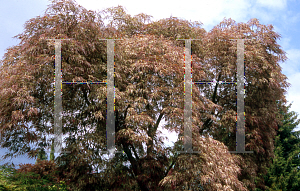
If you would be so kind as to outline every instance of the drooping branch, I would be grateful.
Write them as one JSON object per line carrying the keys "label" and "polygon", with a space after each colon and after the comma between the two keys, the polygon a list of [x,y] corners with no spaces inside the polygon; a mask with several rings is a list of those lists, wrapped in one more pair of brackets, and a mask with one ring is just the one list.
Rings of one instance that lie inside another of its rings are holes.
{"label": "drooping branch", "polygon": [[147,132],[148,136],[151,137],[151,140],[148,141],[147,148],[147,156],[150,156],[150,154],[153,149],[153,140],[157,130],[159,124],[162,118],[163,118],[164,112],[161,112],[153,128],[150,128],[153,126],[149,125],[148,129],[149,128]]}

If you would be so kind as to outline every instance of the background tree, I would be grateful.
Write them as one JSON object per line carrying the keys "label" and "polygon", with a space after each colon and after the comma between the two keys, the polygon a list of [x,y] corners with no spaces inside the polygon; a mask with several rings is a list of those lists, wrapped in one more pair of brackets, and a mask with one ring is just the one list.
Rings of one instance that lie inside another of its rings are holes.
{"label": "background tree", "polygon": [[280,114],[283,115],[282,123],[277,131],[277,134],[275,142],[275,155],[272,165],[268,168],[268,172],[265,177],[265,181],[266,185],[269,190],[280,190],[284,191],[291,190],[291,191],[300,189],[299,181],[300,177],[300,173],[299,169],[300,165],[299,152],[300,154],[299,143],[300,145],[299,131],[293,131],[297,126],[300,122],[297,118],[298,115],[293,111],[289,111],[291,104],[287,106],[278,104],[278,107],[280,107]]}
{"label": "background tree", "polygon": [[10,165],[4,165],[0,167],[0,190],[7,191],[11,191],[36,190],[47,191],[58,190],[67,191],[68,189],[66,185],[63,181],[57,182],[57,179],[55,179],[55,175],[53,172],[53,166],[55,169],[55,163],[44,160],[34,165],[28,164],[23,164],[19,165],[20,169],[16,170]]}
{"label": "background tree", "polygon": [[48,155],[46,153],[44,149],[42,149],[38,154],[37,159],[35,163],[38,163],[38,160],[47,160],[48,159]]}
{"label": "background tree", "polygon": [[[51,3],[43,16],[34,18],[26,22],[24,32],[16,36],[22,41],[19,45],[9,48],[2,61],[0,84],[0,117],[2,137],[2,146],[10,149],[14,153],[9,153],[6,157],[27,153],[31,157],[35,157],[40,149],[51,146],[51,139],[47,139],[46,135],[53,135],[53,79],[54,47],[46,38],[65,38],[71,40],[62,42],[62,57],[63,81],[102,81],[107,79],[106,42],[98,39],[123,38],[115,43],[115,104],[116,126],[116,145],[118,150],[125,151],[109,159],[98,152],[106,149],[106,87],[102,85],[63,85],[63,134],[67,134],[65,151],[71,151],[54,159],[60,172],[58,176],[74,189],[86,189],[94,184],[94,189],[120,190],[124,189],[157,190],[165,190],[173,184],[179,189],[185,188],[211,190],[225,189],[245,190],[244,185],[251,189],[255,189],[255,178],[264,172],[263,168],[268,164],[268,157],[272,157],[274,132],[278,121],[276,117],[276,100],[285,101],[284,94],[287,83],[278,63],[286,58],[284,53],[276,43],[278,36],[270,26],[266,27],[253,18],[246,24],[242,23],[236,24],[231,20],[225,20],[208,33],[201,27],[199,22],[192,23],[175,18],[171,18],[145,24],[151,17],[144,14],[133,16],[127,15],[122,7],[109,8],[100,13],[86,10],[72,1],[56,1]],[[234,86],[226,85],[221,89],[219,82],[209,88],[193,85],[193,149],[203,152],[199,154],[175,154],[183,146],[184,76],[184,42],[175,41],[175,38],[203,39],[192,43],[193,73],[193,81],[235,81],[236,63],[236,44],[228,39],[246,38],[250,36],[256,40],[245,43],[246,103],[246,150],[255,150],[254,154],[237,155],[228,153],[228,149],[234,151],[235,133],[235,103],[236,98]],[[179,139],[173,148],[163,146],[163,139],[159,137],[158,127],[163,117],[167,123],[164,128],[179,133]],[[93,166],[99,172],[97,177],[90,174]],[[109,19],[109,24],[104,26],[103,18]]]}
{"label": "background tree", "polygon": [[55,158],[54,153],[55,152],[54,147],[54,140],[52,140],[51,151],[50,156],[50,160],[53,161],[54,161]]}

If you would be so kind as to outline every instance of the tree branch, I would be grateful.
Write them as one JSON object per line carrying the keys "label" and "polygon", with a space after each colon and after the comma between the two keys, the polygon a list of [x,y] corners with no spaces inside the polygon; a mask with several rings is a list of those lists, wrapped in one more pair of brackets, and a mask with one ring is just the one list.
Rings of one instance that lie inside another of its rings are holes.
{"label": "tree branch", "polygon": [[163,118],[164,112],[161,112],[158,118],[158,120],[157,120],[155,125],[154,128],[155,132],[154,130],[155,133],[162,118]]}
{"label": "tree branch", "polygon": [[138,179],[136,176],[140,175],[142,173],[141,170],[140,164],[133,158],[130,150],[128,146],[128,143],[125,143],[125,140],[123,140],[123,144],[122,142],[124,152],[125,152],[128,157],[132,167],[133,175],[138,184],[142,191],[143,190],[147,191],[149,190],[145,184],[145,183],[142,179]]}
{"label": "tree branch", "polygon": [[[219,81],[221,77],[221,72],[218,77],[218,78],[214,91],[212,98],[212,101],[215,105],[216,103],[217,90],[219,83]],[[204,129],[209,127],[212,123],[211,119],[209,119],[211,118],[207,119],[203,125],[202,131],[201,129],[200,131],[200,135]],[[214,111],[212,111],[211,114],[214,114]]]}
{"label": "tree branch", "polygon": [[148,141],[147,148],[147,156],[149,156],[153,148],[153,140],[157,130],[159,124],[164,114],[164,112],[161,112],[152,130],[151,125],[149,125],[149,128],[147,132],[148,136],[151,137],[152,140]]}
{"label": "tree branch", "polygon": [[125,120],[127,116],[127,112],[129,108],[131,105],[132,104],[129,104],[125,111],[124,117],[124,121]]}
{"label": "tree branch", "polygon": [[126,144],[124,139],[122,142],[124,152],[125,152],[132,166],[134,174],[137,175],[138,173],[138,166],[137,162],[132,155],[130,150],[129,147],[128,143],[127,142]]}
{"label": "tree branch", "polygon": [[174,158],[174,159],[171,164],[168,168],[164,176],[165,177],[166,177],[173,166],[177,160],[178,156],[177,156],[175,157]]}
{"label": "tree branch", "polygon": [[87,97],[87,92],[83,87],[83,91],[82,89],[84,97],[86,101],[88,104],[89,106],[90,104],[90,103]]}
{"label": "tree branch", "polygon": [[132,149],[137,160],[139,160],[139,158],[135,149],[133,145],[133,144],[130,143],[130,145]]}

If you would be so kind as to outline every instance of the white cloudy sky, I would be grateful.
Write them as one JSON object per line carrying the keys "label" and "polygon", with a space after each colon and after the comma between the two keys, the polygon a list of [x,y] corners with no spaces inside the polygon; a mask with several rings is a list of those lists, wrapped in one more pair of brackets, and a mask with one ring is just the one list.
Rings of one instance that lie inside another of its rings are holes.
{"label": "white cloudy sky", "polygon": [[[288,89],[287,100],[293,103],[291,110],[300,113],[300,102],[296,100],[300,92],[300,85],[297,83],[300,78],[300,65],[298,61],[300,58],[300,41],[298,35],[300,31],[300,2],[296,0],[188,0],[184,1],[168,0],[163,1],[153,0],[149,1],[123,0],[77,0],[76,2],[88,9],[95,10],[102,10],[109,7],[121,5],[124,6],[129,14],[134,15],[141,13],[145,13],[153,16],[154,21],[172,16],[193,21],[199,21],[203,23],[203,27],[208,31],[224,19],[224,17],[231,18],[237,22],[247,22],[252,18],[256,18],[263,24],[273,24],[276,32],[280,33],[282,37],[279,43],[287,54],[289,60],[281,64],[284,73],[288,79],[292,86]],[[11,38],[23,31],[23,24],[28,20],[39,15],[42,15],[49,1],[45,0],[0,0],[1,5],[0,10],[0,58],[4,55],[5,49],[16,44],[20,41]],[[14,164],[25,163],[34,163],[35,160],[30,160],[23,156],[12,160]],[[176,141],[176,135],[168,134],[169,141]],[[3,148],[0,152],[2,154],[7,151]],[[300,130],[299,126],[296,130]],[[163,131],[166,135],[168,133]]]}

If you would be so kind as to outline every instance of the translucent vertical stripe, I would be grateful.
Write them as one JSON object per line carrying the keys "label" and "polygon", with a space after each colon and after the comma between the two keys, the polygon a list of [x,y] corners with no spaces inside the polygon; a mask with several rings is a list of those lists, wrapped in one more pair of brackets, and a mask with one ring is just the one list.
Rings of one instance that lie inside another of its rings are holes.
{"label": "translucent vertical stripe", "polygon": [[54,147],[55,153],[59,153],[61,152],[62,142],[62,102],[61,91],[62,87],[61,70],[61,40],[59,39],[55,39],[55,92],[54,119],[54,132],[55,136]]}
{"label": "translucent vertical stripe", "polygon": [[192,120],[191,122],[192,116],[192,94],[191,96],[192,91],[192,87],[191,64],[191,41],[192,40],[188,39],[185,42],[185,76],[184,87],[185,92],[184,94],[185,98],[184,111],[184,148],[185,152],[190,153],[192,153]]}
{"label": "translucent vertical stripe", "polygon": [[115,125],[114,106],[114,57],[114,39],[108,39],[107,42],[107,56],[108,54],[107,63],[107,72],[108,70],[107,77],[107,121],[106,125],[107,135],[107,150],[110,151],[115,151]]}
{"label": "translucent vertical stripe", "polygon": [[253,151],[245,151],[245,120],[244,101],[244,97],[245,91],[244,87],[245,83],[244,60],[244,40],[246,39],[237,39],[237,93],[237,120],[236,127],[237,125],[236,134],[236,151],[229,151],[232,153],[253,153]]}

